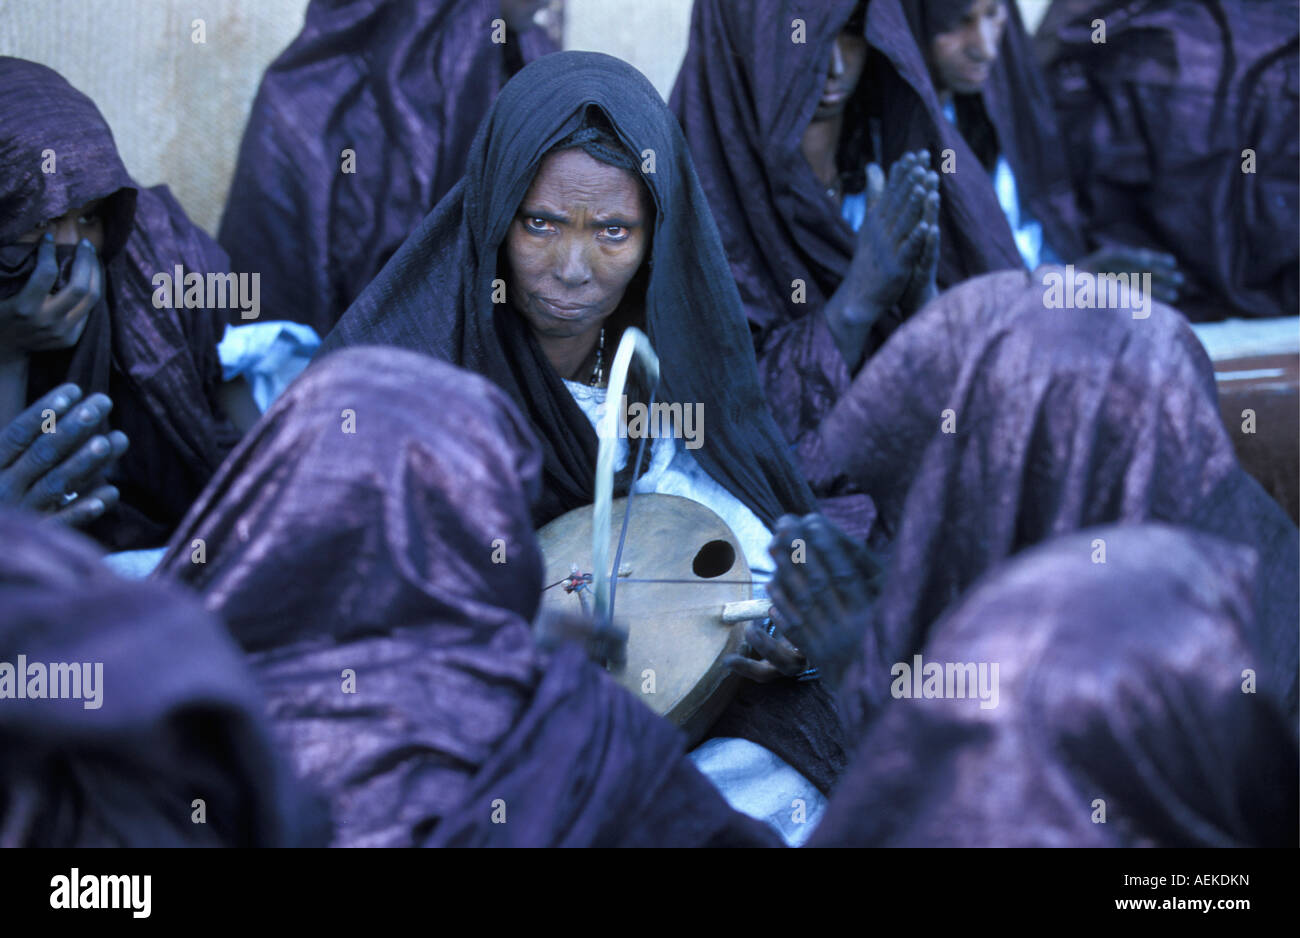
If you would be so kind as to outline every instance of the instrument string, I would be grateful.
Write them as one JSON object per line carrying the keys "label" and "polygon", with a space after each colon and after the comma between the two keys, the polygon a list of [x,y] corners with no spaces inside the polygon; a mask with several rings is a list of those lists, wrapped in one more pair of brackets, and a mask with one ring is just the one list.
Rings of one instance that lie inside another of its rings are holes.
{"label": "instrument string", "polygon": [[[701,578],[697,579],[651,578],[641,578],[620,576],[615,579],[626,583],[649,584],[716,585],[753,585],[753,579],[709,579]],[[571,581],[572,574],[544,587],[542,593],[554,588]],[[586,574],[587,581],[591,579],[591,574]]]}

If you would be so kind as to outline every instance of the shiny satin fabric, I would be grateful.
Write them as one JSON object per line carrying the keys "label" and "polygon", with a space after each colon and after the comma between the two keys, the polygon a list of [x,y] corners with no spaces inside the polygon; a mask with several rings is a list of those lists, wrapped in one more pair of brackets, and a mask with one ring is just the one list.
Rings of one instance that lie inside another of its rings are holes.
{"label": "shiny satin fabric", "polygon": [[[1294,721],[1250,676],[1272,670],[1249,639],[1256,613],[1252,600],[1262,558],[1247,548],[1185,529],[1146,524],[1088,529],[1027,550],[980,580],[933,628],[918,662],[910,656],[898,659],[909,667],[939,665],[945,678],[926,689],[917,675],[898,669],[897,688],[864,740],[811,841],[816,846],[1217,847],[1294,846],[1297,821],[1297,745]],[[981,693],[946,676],[954,664],[986,669]],[[1098,562],[1098,541],[1104,544],[1104,562]]]}
{"label": "shiny satin fabric", "polygon": [[504,82],[523,65],[556,49],[541,29],[505,33],[505,43],[494,42],[494,22],[500,15],[500,0],[311,0],[301,34],[268,66],[249,116],[218,237],[237,270],[261,273],[265,304],[280,318],[308,324],[323,337],[413,230],[462,175],[475,131]]}
{"label": "shiny satin fabric", "polygon": [[[272,741],[263,702],[243,657],[220,622],[177,587],[126,581],[109,572],[88,539],[28,515],[4,511],[0,519],[0,661],[13,668],[24,655],[27,673],[15,675],[30,688],[33,664],[92,665],[91,682],[64,684],[82,697],[15,697],[12,683],[0,705],[0,846],[84,847],[243,846],[313,845],[322,842],[321,816],[310,792],[296,785]],[[50,695],[55,683],[52,670],[42,692]]]}
{"label": "shiny satin fabric", "polygon": [[854,740],[888,696],[889,667],[925,646],[930,627],[984,573],[1019,551],[1055,536],[1095,525],[1154,521],[1180,525],[1250,548],[1260,557],[1251,639],[1263,653],[1261,692],[1272,694],[1293,713],[1296,707],[1297,610],[1300,606],[1300,534],[1281,508],[1239,465],[1218,409],[1211,363],[1183,316],[1153,301],[1145,318],[1134,318],[1132,309],[1050,309],[1044,304],[1046,267],[1036,276],[1011,271],[985,275],[946,292],[901,327],[851,384],[816,430],[801,438],[799,452],[814,487],[847,485],[870,493],[879,512],[878,534],[892,553],[884,589],[852,677],[846,681],[840,704]]}
{"label": "shiny satin fabric", "polygon": [[[415,846],[427,844],[614,845],[638,837],[664,845],[691,845],[717,838],[769,845],[775,836],[733,811],[683,759],[684,738],[585,660],[566,651],[547,658],[533,643],[530,623],[540,599],[542,568],[529,506],[539,490],[541,451],[530,427],[500,389],[479,376],[407,350],[347,349],[311,367],[264,415],[221,470],[181,527],[156,574],[195,588],[246,651],[269,702],[269,715],[299,774],[329,795],[336,846]],[[656,814],[655,803],[682,807],[672,788],[683,785],[694,794],[677,817]],[[493,824],[494,799],[503,799],[506,824]],[[648,811],[654,822],[645,829],[630,821]],[[556,757],[557,739],[571,757]],[[206,553],[194,563],[197,541]]]}
{"label": "shiny satin fabric", "polygon": [[[1295,129],[1300,120],[1300,36],[1294,3],[1280,0],[1241,3],[1206,0],[1118,2],[1114,0],[1056,0],[1033,39],[1055,107],[1090,240],[1151,245],[1174,254],[1188,280],[1179,305],[1192,321],[1295,315],[1300,304],[1300,146]],[[1105,43],[1095,42],[1098,18],[1106,25]]]}

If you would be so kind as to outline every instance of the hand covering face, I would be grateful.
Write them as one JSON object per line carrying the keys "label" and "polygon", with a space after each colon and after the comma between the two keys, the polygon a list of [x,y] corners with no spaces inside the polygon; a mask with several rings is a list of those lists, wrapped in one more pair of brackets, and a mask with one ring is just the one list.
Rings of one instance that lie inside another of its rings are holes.
{"label": "hand covering face", "polygon": [[80,340],[70,349],[29,356],[28,404],[64,382],[77,383],[86,397],[105,392],[115,403],[107,424],[126,433],[131,446],[106,479],[122,492],[118,506],[87,531],[109,549],[156,547],[163,543],[238,437],[217,400],[222,371],[216,348],[221,332],[221,313],[203,308],[171,309],[154,306],[155,274],[174,275],[175,265],[199,274],[228,271],[228,259],[209,237],[190,222],[166,187],[140,190],[123,167],[108,126],[93,103],[50,68],[19,59],[0,56],[0,242],[7,262],[0,269],[0,293],[14,292],[28,277],[39,243],[30,243],[31,259],[10,257],[13,242],[31,229],[98,199],[104,200],[103,297],[90,313]]}

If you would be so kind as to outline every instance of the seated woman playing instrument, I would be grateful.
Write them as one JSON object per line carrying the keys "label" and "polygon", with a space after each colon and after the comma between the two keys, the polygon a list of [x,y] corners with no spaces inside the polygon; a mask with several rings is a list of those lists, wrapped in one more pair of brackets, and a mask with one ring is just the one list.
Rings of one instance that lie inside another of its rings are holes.
{"label": "seated woman playing instrument", "polygon": [[[568,643],[547,654],[530,627],[542,594],[542,565],[529,508],[538,493],[543,457],[535,434],[504,392],[486,379],[417,353],[389,348],[347,349],[312,366],[271,408],[225,463],[178,531],[158,574],[194,588],[243,650],[267,700],[270,722],[299,776],[329,799],[332,846],[779,846],[780,840],[767,826],[732,810],[685,756],[683,737]],[[616,643],[604,640],[588,652],[600,660],[615,656]]]}
{"label": "seated woman playing instrument", "polygon": [[[627,458],[615,488],[683,495],[709,506],[734,530],[753,571],[760,576],[772,566],[765,553],[771,525],[782,513],[812,511],[814,502],[765,406],[739,297],[679,129],[652,85],[630,65],[602,54],[562,53],[533,62],[505,87],[479,130],[463,182],[428,216],[325,340],[323,352],[353,345],[391,345],[427,352],[482,375],[503,388],[532,423],[543,448],[542,490],[533,512],[537,526],[592,502],[598,439],[592,422],[614,349],[628,325],[645,331],[662,364],[655,400],[704,416],[696,439],[658,438],[634,480],[635,459]],[[747,685],[713,727],[715,736],[745,739],[774,753],[826,793],[843,761],[837,717],[820,685],[813,682],[764,689]],[[647,402],[652,388],[635,387],[626,395],[631,404]]]}

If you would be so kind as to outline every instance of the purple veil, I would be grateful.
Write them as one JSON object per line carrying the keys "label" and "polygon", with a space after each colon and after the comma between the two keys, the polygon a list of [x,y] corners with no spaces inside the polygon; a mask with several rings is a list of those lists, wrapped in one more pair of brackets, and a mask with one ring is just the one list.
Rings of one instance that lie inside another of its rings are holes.
{"label": "purple veil", "polygon": [[[1271,694],[1253,692],[1248,675],[1263,664],[1250,641],[1259,558],[1254,552],[1220,539],[1160,525],[1092,528],[1026,551],[983,579],[936,624],[918,662],[909,656],[900,663],[943,668],[944,682],[914,695],[919,676],[898,669],[896,691],[865,738],[810,843],[814,845],[893,846],[1294,846],[1297,820],[1297,744],[1294,724]],[[972,680],[963,686],[947,680],[948,670],[963,666]],[[1096,562],[1098,540],[1106,545],[1105,563]]]}

